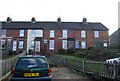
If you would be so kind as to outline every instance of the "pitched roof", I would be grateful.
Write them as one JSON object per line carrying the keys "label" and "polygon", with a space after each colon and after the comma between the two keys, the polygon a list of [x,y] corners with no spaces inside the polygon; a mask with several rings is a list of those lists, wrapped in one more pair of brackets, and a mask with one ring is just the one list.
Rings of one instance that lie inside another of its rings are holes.
{"label": "pitched roof", "polygon": [[59,23],[55,22],[37,22],[33,23],[24,21],[26,22],[21,21],[23,22],[19,21],[20,22],[16,21],[18,22],[14,22],[8,23],[6,22],[2,22],[2,28],[11,29],[31,29],[29,28],[34,29],[39,29],[37,28],[46,29],[76,29],[87,30],[91,29],[92,30],[101,30],[106,31],[109,29],[103,25],[104,24],[98,23],[93,23],[89,22],[85,23],[81,22],[63,22]]}

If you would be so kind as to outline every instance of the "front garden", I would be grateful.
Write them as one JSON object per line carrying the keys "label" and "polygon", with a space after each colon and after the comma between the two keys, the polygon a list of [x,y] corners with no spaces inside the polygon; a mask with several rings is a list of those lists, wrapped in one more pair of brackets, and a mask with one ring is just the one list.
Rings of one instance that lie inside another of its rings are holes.
{"label": "front garden", "polygon": [[88,60],[100,61],[104,61],[111,58],[116,58],[117,56],[118,51],[116,49],[102,48],[103,49],[92,47],[87,48],[89,49],[71,49],[73,48],[65,50],[63,49],[59,49],[58,53],[55,53],[59,56],[71,58],[85,60],[87,59]]}

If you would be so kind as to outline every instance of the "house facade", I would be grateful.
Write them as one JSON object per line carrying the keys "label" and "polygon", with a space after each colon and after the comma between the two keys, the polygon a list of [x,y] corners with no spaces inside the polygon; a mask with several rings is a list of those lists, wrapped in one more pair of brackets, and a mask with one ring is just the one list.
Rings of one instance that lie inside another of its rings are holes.
{"label": "house facade", "polygon": [[97,23],[87,22],[87,19],[85,18],[84,17],[82,22],[61,22],[61,18],[58,18],[56,22],[39,22],[34,19],[36,18],[32,18],[30,22],[24,21],[12,21],[8,16],[7,21],[2,22],[2,41],[1,39],[2,44],[2,48],[0,49],[8,49],[8,48],[13,51],[27,50],[27,51],[31,50],[35,51],[36,54],[38,54],[42,51],[53,51],[57,52],[60,49],[65,49],[65,50],[70,48],[81,49],[86,49],[89,47],[94,47],[95,45],[95,41],[103,41],[104,46],[106,47],[108,44],[109,43],[108,28],[106,28],[103,24],[99,23]]}

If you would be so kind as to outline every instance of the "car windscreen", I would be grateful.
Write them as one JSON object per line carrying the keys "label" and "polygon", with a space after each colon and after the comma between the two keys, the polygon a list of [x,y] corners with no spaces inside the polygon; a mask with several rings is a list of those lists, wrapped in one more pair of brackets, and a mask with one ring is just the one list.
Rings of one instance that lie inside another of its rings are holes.
{"label": "car windscreen", "polygon": [[45,58],[20,58],[17,63],[15,68],[47,68],[48,67],[47,62]]}

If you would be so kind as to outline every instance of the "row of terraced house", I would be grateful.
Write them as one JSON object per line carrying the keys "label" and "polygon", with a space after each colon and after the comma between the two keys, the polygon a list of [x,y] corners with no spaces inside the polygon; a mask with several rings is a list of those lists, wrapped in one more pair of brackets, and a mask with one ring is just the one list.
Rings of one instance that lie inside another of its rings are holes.
{"label": "row of terraced house", "polygon": [[36,21],[36,19],[34,17],[30,20],[32,21],[12,21],[12,20],[9,16],[6,21],[3,21],[1,22],[2,26],[2,41],[1,39],[2,45],[2,50],[9,49],[13,51],[27,50],[33,50],[38,54],[40,54],[41,51],[53,51],[57,52],[60,49],[65,49],[65,50],[70,48],[81,49],[85,49],[89,47],[94,47],[95,45],[95,41],[103,41],[104,47],[108,46],[109,42],[108,28],[99,22],[87,22],[87,19],[85,18],[84,17],[82,22],[62,22],[60,17],[58,18],[56,22],[48,21]]}

